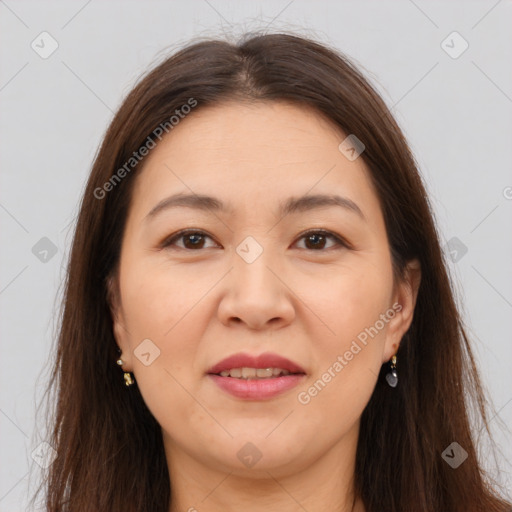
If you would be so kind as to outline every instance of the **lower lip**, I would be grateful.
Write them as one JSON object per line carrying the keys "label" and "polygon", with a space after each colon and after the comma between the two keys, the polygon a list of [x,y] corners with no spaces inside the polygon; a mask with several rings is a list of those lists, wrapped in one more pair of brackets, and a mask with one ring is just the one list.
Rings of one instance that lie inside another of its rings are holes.
{"label": "lower lip", "polygon": [[293,388],[299,384],[305,376],[305,374],[296,374],[265,379],[241,379],[229,377],[224,377],[214,374],[208,374],[219,387],[226,392],[238,398],[250,400],[262,400],[272,398]]}

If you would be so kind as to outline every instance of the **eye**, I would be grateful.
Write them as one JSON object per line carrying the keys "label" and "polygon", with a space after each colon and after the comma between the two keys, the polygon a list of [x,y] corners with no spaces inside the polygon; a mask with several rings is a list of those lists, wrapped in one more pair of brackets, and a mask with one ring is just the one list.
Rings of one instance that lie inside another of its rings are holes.
{"label": "eye", "polygon": [[[201,230],[182,230],[163,241],[159,248],[167,248],[173,246],[183,249],[195,250],[205,248],[205,239],[214,240],[209,235]],[[305,239],[306,249],[321,252],[325,247],[326,241],[329,239],[334,242],[334,246],[343,247],[350,247],[347,243],[338,236],[326,230],[314,230],[301,234],[299,240]],[[175,242],[184,240],[184,244],[180,246]]]}
{"label": "eye", "polygon": [[[166,248],[174,245],[175,246],[182,249],[192,249],[192,250],[204,248],[204,239],[207,238],[213,239],[208,235],[202,231],[192,230],[183,230],[169,237],[159,246],[162,248]],[[186,241],[183,247],[175,244],[175,241],[182,239]]]}
{"label": "eye", "polygon": [[[305,239],[306,249],[323,252],[320,250],[325,248],[325,243],[328,238],[334,241],[334,245],[337,246],[348,247],[347,243],[339,237],[328,231],[324,230],[314,230],[306,233],[302,234],[299,240]],[[307,246],[309,243],[309,247]]]}

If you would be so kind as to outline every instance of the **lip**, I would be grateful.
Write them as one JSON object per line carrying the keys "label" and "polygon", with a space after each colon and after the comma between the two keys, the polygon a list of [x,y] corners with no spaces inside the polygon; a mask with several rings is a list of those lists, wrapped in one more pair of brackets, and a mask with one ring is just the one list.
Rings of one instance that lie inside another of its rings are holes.
{"label": "lip", "polygon": [[206,372],[209,374],[218,374],[222,371],[228,370],[234,368],[240,368],[244,367],[253,368],[279,368],[288,370],[291,373],[306,373],[302,367],[296,363],[282,356],[268,352],[255,356],[244,353],[238,353],[224,359],[217,363]]}
{"label": "lip", "polygon": [[[306,376],[305,370],[298,364],[282,356],[271,353],[266,353],[256,356],[240,353],[228,357],[219,362],[209,369],[207,373],[209,378],[224,391],[233,396],[248,400],[261,400],[270,399],[283,393],[297,386]],[[266,379],[240,379],[229,377],[223,377],[218,374],[222,371],[241,367],[258,368],[279,368],[288,370],[291,374],[284,376],[274,377]]]}
{"label": "lip", "polygon": [[302,374],[293,374],[265,379],[240,379],[211,374],[207,375],[212,381],[224,391],[235,397],[247,400],[267,400],[277,396],[297,386],[307,375]]}

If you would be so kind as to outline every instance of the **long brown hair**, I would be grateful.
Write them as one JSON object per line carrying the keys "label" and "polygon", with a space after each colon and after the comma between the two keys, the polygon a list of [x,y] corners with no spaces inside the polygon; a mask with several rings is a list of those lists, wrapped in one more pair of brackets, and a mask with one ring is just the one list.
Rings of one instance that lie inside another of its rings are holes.
{"label": "long brown hair", "polygon": [[[457,307],[429,201],[415,162],[403,134],[382,99],[353,63],[340,52],[307,38],[282,33],[248,36],[236,45],[219,39],[192,42],[148,72],[127,96],[110,125],[96,157],[81,202],[66,278],[56,357],[47,392],[54,390],[56,397],[51,417],[50,443],[58,454],[43,478],[47,511],[169,512],[171,491],[160,426],[147,408],[136,384],[126,388],[116,361],[118,355],[109,308],[108,280],[117,267],[134,177],[145,163],[125,165],[156,130],[184,105],[196,102],[195,110],[226,101],[285,101],[312,108],[336,123],[345,134],[354,134],[366,145],[362,156],[378,193],[391,250],[395,279],[402,279],[406,262],[417,257],[421,263],[422,277],[413,321],[398,350],[400,385],[393,389],[384,383],[384,366],[373,394],[362,415],[355,473],[356,490],[369,512],[503,512],[511,507],[498,493],[477,459],[475,435],[471,431],[470,415],[474,411],[490,434],[486,412],[487,404],[464,327]],[[442,453],[454,440],[467,452],[467,459],[455,470],[442,458]]]}

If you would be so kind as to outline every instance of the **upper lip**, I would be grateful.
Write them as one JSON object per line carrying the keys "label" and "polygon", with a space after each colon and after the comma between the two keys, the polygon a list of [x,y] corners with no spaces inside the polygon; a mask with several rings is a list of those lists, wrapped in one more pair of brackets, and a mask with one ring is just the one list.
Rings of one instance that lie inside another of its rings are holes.
{"label": "upper lip", "polygon": [[234,354],[220,361],[210,368],[206,373],[213,374],[218,374],[223,371],[229,370],[235,368],[241,368],[245,367],[250,368],[278,368],[287,370],[291,373],[305,373],[305,370],[298,364],[282,356],[268,352],[257,355],[252,355],[244,353],[240,353]]}

